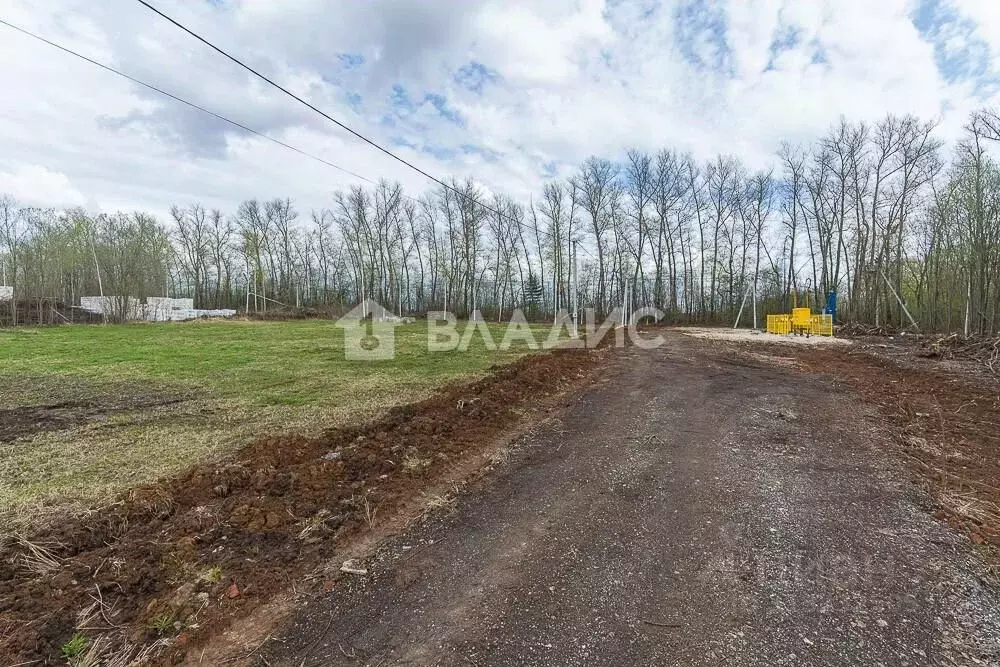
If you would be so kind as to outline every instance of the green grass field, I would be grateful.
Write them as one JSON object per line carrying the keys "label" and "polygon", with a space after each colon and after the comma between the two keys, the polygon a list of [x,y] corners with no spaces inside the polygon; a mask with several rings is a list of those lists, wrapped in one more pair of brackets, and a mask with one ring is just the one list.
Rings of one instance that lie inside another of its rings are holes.
{"label": "green grass field", "polygon": [[[508,351],[488,351],[477,333],[468,352],[428,352],[426,322],[396,327],[396,358],[388,362],[345,361],[343,331],[327,320],[283,322],[214,321],[0,330],[0,413],[29,423],[14,437],[0,438],[0,514],[9,518],[94,503],[130,485],[153,480],[204,459],[225,453],[262,435],[293,431],[314,433],[332,426],[374,418],[390,407],[419,400],[447,382],[482,375],[491,365],[507,362],[527,352],[523,345]],[[503,337],[503,328],[490,325],[497,343]]]}

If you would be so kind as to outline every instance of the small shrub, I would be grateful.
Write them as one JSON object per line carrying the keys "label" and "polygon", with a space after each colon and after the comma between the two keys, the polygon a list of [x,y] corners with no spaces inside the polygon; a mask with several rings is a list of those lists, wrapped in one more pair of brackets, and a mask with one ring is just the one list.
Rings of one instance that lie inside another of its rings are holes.
{"label": "small shrub", "polygon": [[149,625],[150,629],[155,630],[160,637],[174,629],[174,617],[170,614],[165,613],[156,616],[151,620]]}
{"label": "small shrub", "polygon": [[62,657],[68,660],[72,660],[81,656],[89,644],[89,639],[84,635],[80,633],[74,633],[69,641],[62,645],[61,650]]}

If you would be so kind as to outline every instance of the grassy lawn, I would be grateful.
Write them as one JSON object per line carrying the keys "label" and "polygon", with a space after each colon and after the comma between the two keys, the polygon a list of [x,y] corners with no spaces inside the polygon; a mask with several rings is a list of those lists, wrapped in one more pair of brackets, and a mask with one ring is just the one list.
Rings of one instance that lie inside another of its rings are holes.
{"label": "grassy lawn", "polygon": [[[90,504],[131,485],[155,479],[203,459],[224,453],[265,434],[295,431],[310,433],[352,421],[374,418],[392,406],[419,400],[449,381],[477,376],[494,364],[507,362],[525,353],[523,345],[508,351],[488,351],[478,333],[467,352],[429,352],[426,322],[396,327],[395,360],[374,362],[344,360],[344,332],[330,321],[284,322],[217,321],[0,330],[0,409],[30,424],[17,438],[0,439],[0,515],[14,518],[56,507]],[[58,406],[39,413],[64,420],[45,428],[32,426],[37,406]],[[503,338],[503,328],[490,325],[497,343]]]}

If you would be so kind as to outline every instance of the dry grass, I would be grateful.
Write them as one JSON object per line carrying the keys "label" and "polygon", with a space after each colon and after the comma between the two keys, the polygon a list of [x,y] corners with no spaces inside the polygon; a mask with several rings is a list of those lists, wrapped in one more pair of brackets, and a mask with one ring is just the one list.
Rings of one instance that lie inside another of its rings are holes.
{"label": "dry grass", "polygon": [[451,513],[456,507],[460,489],[458,485],[454,485],[450,491],[442,494],[429,494],[424,497],[426,498],[421,516],[422,520],[427,520],[432,514],[440,512]]}
{"label": "dry grass", "polygon": [[20,552],[16,558],[16,562],[23,568],[36,575],[43,575],[61,569],[62,563],[49,547],[55,547],[59,545],[44,545],[32,542],[20,535],[16,535],[14,541]]}
{"label": "dry grass", "polygon": [[313,516],[299,522],[302,527],[297,537],[301,540],[305,540],[319,535],[328,532],[327,522],[331,519],[329,510],[322,509]]}
{"label": "dry grass", "polygon": [[415,448],[410,448],[405,454],[402,461],[402,466],[404,471],[410,473],[414,473],[430,466],[434,462],[430,459],[422,458],[419,453]]}
{"label": "dry grass", "polygon": [[71,662],[72,667],[98,667],[107,664],[103,657],[106,652],[106,638],[100,637],[89,643],[85,652]]}
{"label": "dry grass", "polygon": [[367,495],[364,495],[361,502],[364,517],[369,528],[369,529],[373,529],[375,525],[378,509],[378,505],[371,503]]}
{"label": "dry grass", "polygon": [[495,451],[490,455],[489,464],[494,467],[507,464],[512,458],[514,451],[511,447],[502,447]]}
{"label": "dry grass", "polygon": [[450,494],[438,495],[440,494],[430,495],[427,501],[426,506],[429,511],[435,511],[443,509],[453,509],[457,501],[455,497]]}
{"label": "dry grass", "polygon": [[99,636],[89,642],[84,652],[69,662],[70,667],[131,667],[148,664],[161,654],[162,649],[172,644],[174,640],[170,638],[161,638],[145,646],[141,646],[131,642],[120,632],[116,632]]}
{"label": "dry grass", "polygon": [[941,505],[947,510],[959,518],[970,520],[980,525],[995,526],[1000,525],[1000,506],[977,496],[973,493],[961,493],[954,490],[947,489],[939,492],[938,499]]}

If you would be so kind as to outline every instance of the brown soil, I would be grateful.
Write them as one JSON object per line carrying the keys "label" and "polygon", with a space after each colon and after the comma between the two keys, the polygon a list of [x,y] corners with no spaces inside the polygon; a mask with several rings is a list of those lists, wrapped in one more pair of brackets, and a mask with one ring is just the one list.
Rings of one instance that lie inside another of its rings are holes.
{"label": "brown soil", "polygon": [[[9,536],[0,540],[0,663],[58,664],[61,647],[81,625],[92,642],[103,636],[107,645],[140,647],[167,636],[158,659],[165,663],[179,663],[192,648],[311,573],[314,586],[328,586],[336,575],[323,570],[346,540],[368,528],[375,512],[380,520],[497,434],[545,409],[541,400],[587,380],[603,352],[559,351],[525,358],[473,383],[451,386],[426,401],[396,409],[374,424],[331,430],[316,438],[293,436],[262,439],[225,461],[199,465],[160,484],[137,488],[84,519],[30,537],[29,543],[44,550],[33,552],[29,544]],[[78,614],[90,605],[89,619]]]}
{"label": "brown soil", "polygon": [[0,442],[9,442],[21,437],[44,431],[62,429],[87,421],[88,415],[97,406],[85,401],[71,401],[52,405],[19,407],[11,409],[0,409]]}
{"label": "brown soil", "polygon": [[11,442],[19,438],[33,435],[40,432],[70,428],[87,422],[104,420],[113,414],[174,404],[182,402],[185,398],[177,396],[124,396],[111,402],[96,400],[82,400],[66,401],[55,404],[25,406],[7,409],[0,409],[0,442]]}
{"label": "brown soil", "polygon": [[868,345],[852,353],[822,349],[801,350],[788,346],[774,346],[779,358],[811,372],[827,374],[846,383],[868,402],[877,406],[890,421],[903,457],[942,507],[935,516],[967,534],[992,564],[994,572],[1000,573],[1000,410],[1000,385],[982,364],[925,359],[919,345],[895,345]]}

